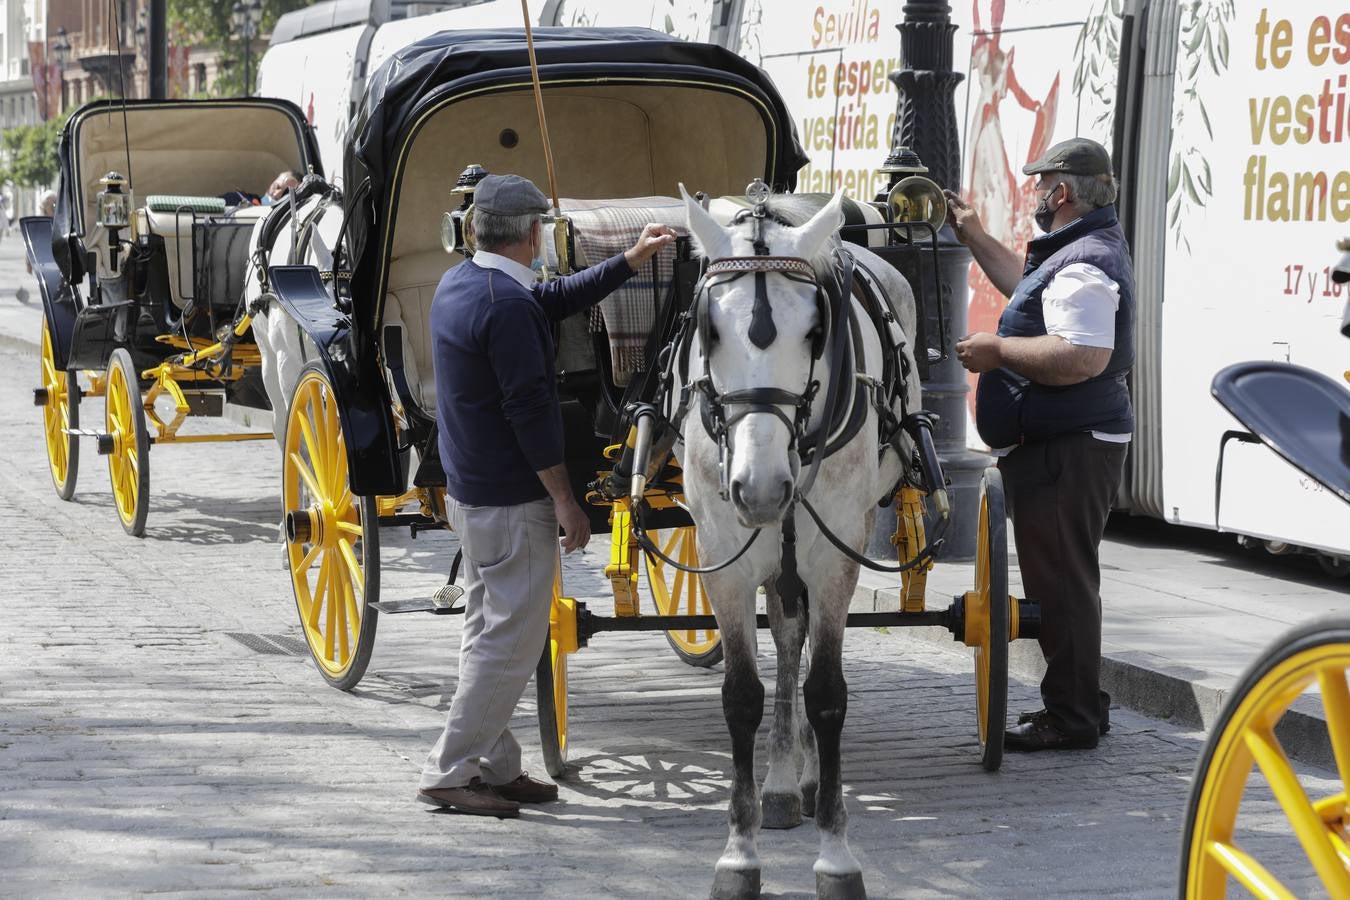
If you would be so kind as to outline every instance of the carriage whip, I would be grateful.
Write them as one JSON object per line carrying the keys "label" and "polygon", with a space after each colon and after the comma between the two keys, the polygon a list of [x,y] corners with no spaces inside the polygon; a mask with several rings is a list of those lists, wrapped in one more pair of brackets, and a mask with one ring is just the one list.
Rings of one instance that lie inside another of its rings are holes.
{"label": "carriage whip", "polygon": [[554,165],[542,96],[542,91],[534,45],[530,17],[527,0],[521,0],[521,4],[534,92],[542,139],[550,191],[553,201],[554,215],[561,215]]}

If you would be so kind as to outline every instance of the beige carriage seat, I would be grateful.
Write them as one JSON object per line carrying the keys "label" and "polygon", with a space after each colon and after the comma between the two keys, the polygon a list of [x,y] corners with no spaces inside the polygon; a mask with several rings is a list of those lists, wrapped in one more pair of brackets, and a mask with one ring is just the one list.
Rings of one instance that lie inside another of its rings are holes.
{"label": "beige carriage seat", "polygon": [[236,221],[255,221],[265,216],[270,209],[260,206],[247,206],[227,212],[223,201],[218,197],[200,197],[153,195],[146,198],[146,206],[136,210],[138,232],[158,235],[164,239],[171,299],[177,308],[183,309],[193,296],[194,288],[193,249],[193,224],[209,217],[232,219]]}
{"label": "beige carriage seat", "polygon": [[[413,399],[424,413],[434,416],[437,408],[433,368],[434,347],[429,324],[429,317],[436,288],[445,272],[462,259],[458,254],[449,255],[441,249],[393,259],[383,319],[385,342],[393,339],[393,327],[401,330],[401,350],[403,369]],[[385,361],[390,361],[394,354],[386,343]]]}
{"label": "beige carriage seat", "polygon": [[[647,341],[655,322],[659,302],[664,302],[673,274],[674,246],[662,251],[656,259],[655,284],[650,263],[595,309],[591,321],[592,331],[605,331],[609,344],[614,382],[625,386],[635,373],[644,369],[649,361],[644,358]],[[592,265],[631,247],[647,223],[667,224],[683,235],[687,229],[687,212],[683,200],[672,197],[643,197],[627,199],[591,200],[563,199],[560,205],[572,221],[579,265]],[[787,221],[797,224],[805,222],[831,199],[831,194],[796,194],[779,202],[778,211]],[[720,221],[728,221],[748,203],[742,195],[712,199],[709,212]],[[868,204],[852,204],[849,216],[874,224],[883,221],[881,214]],[[884,231],[875,230],[868,233],[869,245],[885,244]]]}

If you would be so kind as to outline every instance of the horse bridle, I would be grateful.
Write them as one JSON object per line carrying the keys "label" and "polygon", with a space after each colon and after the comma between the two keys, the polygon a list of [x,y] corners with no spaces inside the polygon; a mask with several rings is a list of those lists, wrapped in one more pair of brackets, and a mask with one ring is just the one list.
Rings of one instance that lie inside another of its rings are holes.
{"label": "horse bridle", "polygon": [[[821,384],[815,376],[815,365],[824,355],[831,324],[829,299],[810,262],[803,258],[770,254],[763,232],[767,220],[788,228],[791,224],[771,214],[763,201],[738,213],[730,224],[753,223],[753,256],[720,257],[710,260],[696,285],[692,304],[703,372],[686,385],[673,423],[678,431],[696,390],[704,399],[699,409],[703,426],[718,448],[720,497],[729,500],[730,431],[739,421],[752,414],[771,414],[781,421],[789,431],[789,452],[797,452],[808,431],[811,408]],[[711,350],[719,338],[711,319],[712,292],[750,274],[755,278],[755,295],[748,336],[755,346],[765,350],[778,336],[768,296],[767,277],[774,273],[796,283],[811,285],[815,290],[818,320],[811,336],[811,361],[804,387],[799,393],[776,387],[756,387],[724,392],[717,390],[711,371]],[[728,416],[727,406],[740,407]],[[783,407],[793,410],[790,417]]]}

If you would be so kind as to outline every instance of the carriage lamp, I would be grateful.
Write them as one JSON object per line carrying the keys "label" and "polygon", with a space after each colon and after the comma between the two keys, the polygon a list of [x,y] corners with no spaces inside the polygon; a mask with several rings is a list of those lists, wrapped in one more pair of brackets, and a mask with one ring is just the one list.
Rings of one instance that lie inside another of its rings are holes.
{"label": "carriage lamp", "polygon": [[572,221],[567,216],[544,213],[540,217],[543,234],[542,246],[544,251],[546,275],[570,275],[574,270],[574,237]]}
{"label": "carriage lamp", "polygon": [[[926,223],[936,232],[946,222],[947,204],[940,186],[925,175],[928,171],[916,153],[906,147],[900,147],[878,170],[890,174],[894,184],[885,195],[883,207],[891,222],[899,224]],[[896,238],[902,238],[902,230],[897,228],[891,231]],[[908,233],[902,239],[909,240]]]}
{"label": "carriage lamp", "polygon": [[130,192],[123,189],[127,187],[126,178],[116,171],[110,171],[100,179],[99,184],[104,188],[96,196],[96,224],[108,231],[109,237],[109,265],[112,272],[118,272],[118,258],[120,246],[120,231],[130,225]]}
{"label": "carriage lamp", "polygon": [[104,189],[97,194],[97,225],[110,230],[125,228],[130,224],[130,195],[123,190],[127,183],[125,177],[115,171],[111,171],[101,178],[99,183]]}
{"label": "carriage lamp", "polygon": [[472,226],[474,193],[477,185],[490,174],[481,164],[474,163],[469,165],[459,176],[454,187],[450,191],[452,197],[457,194],[462,198],[458,209],[443,214],[441,222],[441,240],[443,248],[447,253],[458,253],[467,257],[472,255],[477,248]]}

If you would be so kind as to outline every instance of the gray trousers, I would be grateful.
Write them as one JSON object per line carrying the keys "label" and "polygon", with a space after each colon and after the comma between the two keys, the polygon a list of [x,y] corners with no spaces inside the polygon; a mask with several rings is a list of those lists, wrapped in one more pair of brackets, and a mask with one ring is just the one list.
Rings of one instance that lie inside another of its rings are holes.
{"label": "gray trousers", "polygon": [[558,525],[551,500],[546,499],[513,506],[470,506],[447,497],[448,518],[463,547],[463,581],[466,609],[460,646],[458,682],[444,730],[428,757],[421,778],[421,789],[459,787],[478,777],[490,785],[513,781],[522,772],[520,747],[507,724],[538,663],[548,635],[552,587],[559,560]]}

